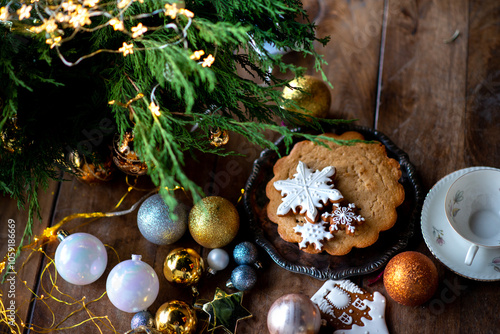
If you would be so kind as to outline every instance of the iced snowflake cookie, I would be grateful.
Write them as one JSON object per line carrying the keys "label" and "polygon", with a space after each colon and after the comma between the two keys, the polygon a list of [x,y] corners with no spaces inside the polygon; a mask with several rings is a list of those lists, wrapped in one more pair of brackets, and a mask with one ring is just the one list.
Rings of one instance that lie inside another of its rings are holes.
{"label": "iced snowflake cookie", "polygon": [[322,319],[326,320],[329,325],[335,329],[334,334],[362,333],[379,334],[389,334],[385,319],[386,298],[378,292],[370,293],[360,288],[349,280],[328,280],[324,284],[313,296],[311,299],[319,308],[321,313]]}
{"label": "iced snowflake cookie", "polygon": [[291,178],[274,182],[274,187],[281,192],[282,197],[282,202],[277,209],[277,215],[282,216],[287,215],[291,210],[294,214],[298,214],[304,215],[309,222],[314,223],[319,215],[318,210],[322,208],[326,204],[330,202],[337,202],[343,199],[342,195],[338,190],[333,188],[332,178],[336,172],[334,166],[328,166],[320,170],[313,171],[305,165],[302,161],[298,161],[296,172]]}
{"label": "iced snowflake cookie", "polygon": [[330,212],[326,212],[321,215],[321,219],[326,222],[330,223],[329,231],[332,233],[336,233],[340,230],[344,230],[346,234],[350,235],[354,235],[357,226],[363,223],[365,219],[361,215],[357,214],[355,204],[350,203],[346,206],[342,206],[339,204],[334,204]]}
{"label": "iced snowflake cookie", "polygon": [[[396,208],[404,202],[404,187],[398,182],[402,174],[397,160],[388,157],[384,145],[378,142],[369,143],[363,142],[358,142],[351,145],[338,145],[332,142],[325,142],[330,148],[315,144],[310,141],[303,141],[294,145],[289,155],[278,160],[273,167],[274,176],[268,183],[266,187],[266,194],[269,200],[266,210],[269,220],[278,225],[278,232],[281,238],[289,242],[299,244],[302,240],[302,236],[296,233],[294,229],[297,225],[303,225],[306,220],[305,216],[291,211],[284,215],[278,215],[278,208],[283,202],[283,197],[280,191],[274,187],[275,182],[294,178],[300,161],[313,171],[321,171],[329,166],[335,166],[335,188],[343,195],[345,203],[354,203],[365,220],[362,224],[356,226],[356,231],[354,235],[348,235],[344,228],[335,233],[335,237],[323,242],[323,250],[332,255],[344,255],[350,252],[353,247],[362,248],[370,246],[378,240],[379,233],[389,229],[396,223],[397,217]],[[354,132],[346,132],[341,135],[329,134],[325,135],[341,140],[364,139],[360,133]],[[314,245],[309,244],[303,251],[310,253],[321,253]]]}
{"label": "iced snowflake cookie", "polygon": [[332,234],[327,228],[325,222],[312,223],[306,222],[302,225],[297,225],[294,229],[295,232],[301,235],[302,239],[299,243],[299,247],[302,249],[307,247],[307,245],[314,245],[316,250],[321,251],[323,246],[322,240],[328,240],[334,237]]}

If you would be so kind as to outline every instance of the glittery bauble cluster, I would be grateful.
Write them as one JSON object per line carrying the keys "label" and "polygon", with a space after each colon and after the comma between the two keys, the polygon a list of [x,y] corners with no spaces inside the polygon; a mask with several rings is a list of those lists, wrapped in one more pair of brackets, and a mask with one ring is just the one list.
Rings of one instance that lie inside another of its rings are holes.
{"label": "glittery bauble cluster", "polygon": [[258,252],[257,248],[252,242],[245,241],[237,245],[236,245],[233,251],[233,257],[237,264],[242,265],[244,264],[248,265],[253,264],[258,261]]}
{"label": "glittery bauble cluster", "polygon": [[203,247],[210,248],[220,248],[227,245],[234,239],[238,232],[239,226],[239,215],[235,207],[230,201],[218,196],[209,196],[194,205],[189,214],[189,230],[194,240]]}
{"label": "glittery bauble cluster", "polygon": [[[180,239],[184,234],[187,228],[188,207],[179,201],[176,206],[172,211],[159,194],[155,194],[144,201],[138,211],[137,219],[138,227],[142,235],[149,241],[158,245],[165,245],[174,243]],[[176,216],[175,220],[171,217],[172,212]]]}
{"label": "glittery bauble cluster", "polygon": [[[294,101],[298,106],[310,112],[306,114],[314,117],[323,118],[327,116],[331,105],[331,94],[329,89],[323,80],[309,75],[305,75],[291,81],[289,84],[292,88],[285,87],[282,94],[283,98]],[[290,107],[289,110],[305,114],[305,112],[294,107]]]}
{"label": "glittery bauble cluster", "polygon": [[157,311],[155,318],[157,330],[165,334],[188,334],[195,333],[197,321],[196,312],[190,308],[188,304],[182,301],[173,300],[163,304]]}
{"label": "glittery bauble cluster", "polygon": [[314,334],[318,333],[321,327],[321,318],[320,311],[316,305],[306,296],[301,294],[287,294],[277,299],[271,306],[268,313],[267,322],[268,329],[270,334]]}
{"label": "glittery bauble cluster", "polygon": [[188,248],[178,248],[171,251],[166,257],[163,270],[165,278],[171,283],[183,286],[191,286],[197,284],[203,274],[204,268],[204,261],[198,253],[192,249]]}
{"label": "glittery bauble cluster", "polygon": [[420,305],[429,300],[434,294],[438,285],[438,274],[436,266],[428,257],[421,253],[412,251],[408,251],[399,254],[390,260],[385,269],[384,274],[384,285],[389,296],[398,303],[409,306],[415,306]]}
{"label": "glittery bauble cluster", "polygon": [[134,329],[140,326],[144,326],[146,327],[153,328],[155,325],[154,318],[153,316],[150,312],[146,311],[140,311],[133,316],[131,320],[131,328]]}

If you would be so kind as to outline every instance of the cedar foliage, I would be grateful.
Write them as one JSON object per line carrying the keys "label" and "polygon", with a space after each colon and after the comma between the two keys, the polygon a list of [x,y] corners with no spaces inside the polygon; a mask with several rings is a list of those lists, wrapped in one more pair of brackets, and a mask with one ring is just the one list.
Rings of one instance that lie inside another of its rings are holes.
{"label": "cedar foliage", "polygon": [[[309,20],[299,0],[187,0],[184,7],[195,14],[184,41],[175,42],[179,35],[174,29],[155,29],[136,39],[116,31],[109,25],[91,32],[81,32],[58,48],[67,61],[73,62],[84,55],[99,52],[73,66],[64,65],[57,52],[46,44],[44,34],[32,34],[24,28],[37,24],[34,20],[0,22],[0,93],[2,144],[0,162],[0,190],[17,199],[20,207],[28,210],[30,219],[25,234],[30,235],[34,217],[39,214],[38,191],[47,185],[49,179],[59,179],[60,170],[69,171],[71,166],[63,156],[75,149],[91,158],[93,146],[108,140],[116,133],[121,135],[132,129],[135,137],[134,146],[138,154],[149,166],[149,174],[169,205],[174,203],[167,190],[180,185],[193,194],[195,200],[203,196],[201,188],[189,179],[183,171],[185,154],[200,152],[223,155],[232,154],[221,148],[211,146],[207,135],[212,127],[238,133],[264,148],[276,148],[263,136],[263,130],[274,130],[285,136],[288,144],[294,135],[314,139],[311,135],[294,132],[274,122],[277,118],[286,121],[293,126],[304,121],[304,115],[287,111],[283,106],[294,102],[282,100],[281,91],[286,82],[272,75],[270,68],[302,75],[305,69],[284,62],[280,54],[270,54],[265,47],[266,42],[281,50],[288,49],[314,57],[316,70],[325,78],[322,68],[324,62],[314,49],[314,43],[325,45],[329,38],[317,39],[314,25]],[[185,28],[189,20],[181,14],[174,19],[162,14],[166,0],[148,0],[134,3],[126,10],[125,16],[137,18],[124,21],[127,29],[139,24],[160,27],[175,23],[179,29]],[[204,67],[189,57],[197,50],[204,50],[206,55],[212,54],[216,61],[209,67]],[[133,43],[137,51],[124,57],[121,53],[101,52],[97,50],[117,50],[124,42]],[[117,104],[109,105],[110,100],[125,102],[136,97],[139,92],[145,96],[132,104],[132,118],[128,109]],[[152,95],[160,108],[161,116],[155,117],[148,108]],[[0,0],[0,7],[8,5],[14,10],[24,2]],[[92,17],[92,26],[96,27],[109,17]],[[5,148],[5,140],[15,139],[13,153]],[[109,2],[104,6],[110,11],[116,10],[116,2]],[[239,76],[237,68],[243,69],[252,80]],[[311,126],[320,127],[318,120],[311,118]],[[10,123],[13,117],[17,117],[17,128]],[[138,18],[142,13],[158,13]]]}

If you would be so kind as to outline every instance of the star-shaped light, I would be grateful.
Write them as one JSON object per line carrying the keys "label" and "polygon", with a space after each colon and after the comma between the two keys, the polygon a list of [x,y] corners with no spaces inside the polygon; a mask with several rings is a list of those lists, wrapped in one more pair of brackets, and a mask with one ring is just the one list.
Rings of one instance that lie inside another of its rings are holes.
{"label": "star-shaped light", "polygon": [[234,334],[236,330],[237,322],[240,320],[252,317],[251,313],[241,305],[243,296],[243,292],[242,291],[229,295],[219,288],[217,288],[214,297],[213,301],[203,304],[203,310],[209,314],[209,331],[215,330],[217,328],[222,327],[227,333]]}

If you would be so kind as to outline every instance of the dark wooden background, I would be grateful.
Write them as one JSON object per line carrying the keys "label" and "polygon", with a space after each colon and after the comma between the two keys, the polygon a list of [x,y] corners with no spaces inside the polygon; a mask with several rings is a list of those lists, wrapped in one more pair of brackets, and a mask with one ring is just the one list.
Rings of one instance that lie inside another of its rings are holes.
{"label": "dark wooden background", "polygon": [[[325,48],[317,48],[329,64],[324,70],[334,86],[332,93],[333,101],[329,117],[358,119],[357,124],[377,129],[385,134],[410,157],[417,170],[426,192],[442,177],[461,168],[480,165],[500,168],[500,2],[471,0],[365,0],[307,0],[303,3],[317,23],[319,36],[330,35],[332,40]],[[445,308],[437,312],[429,307],[429,303],[416,307],[398,305],[388,297],[381,280],[369,286],[368,282],[379,275],[381,271],[350,279],[369,291],[379,291],[388,298],[386,317],[390,333],[498,333],[500,283],[469,280],[455,274],[439,263],[429,252],[417,227],[415,235],[407,249],[420,251],[429,256],[438,266],[440,284],[433,299],[446,298]],[[60,324],[67,315],[81,307],[78,303],[72,306],[54,301],[42,290],[51,288],[48,272],[39,280],[41,272],[47,263],[42,253],[36,252],[28,260],[26,251],[16,264],[20,273],[16,286],[16,305],[19,309],[18,323],[32,323],[40,332],[83,333],[122,333],[130,329],[131,314],[124,313],[113,307],[106,296],[85,306],[95,316],[105,316],[109,318],[89,321],[74,329],[65,329],[90,318],[84,309]],[[118,253],[121,262],[135,253],[142,254],[143,260],[154,267],[160,278],[160,295],[150,309],[154,312],[163,303],[172,299],[191,300],[189,291],[172,287],[162,276],[162,265],[166,254],[176,246],[192,246],[206,258],[208,251],[195,244],[188,235],[175,245],[158,247],[145,240],[138,231],[135,212],[126,216],[102,219],[86,224],[85,220],[74,220],[65,226],[71,232],[82,231],[94,234]],[[124,175],[118,173],[114,180],[104,185],[92,187],[69,177],[70,181],[51,184],[41,197],[42,221],[35,224],[35,234],[73,213],[107,211],[112,209],[127,189]],[[253,314],[252,318],[239,322],[237,333],[267,333],[266,318],[270,305],[284,293],[302,293],[312,296],[324,282],[302,275],[288,272],[275,264],[261,251],[264,268],[259,274],[258,285],[244,296],[243,305]],[[210,156],[198,156],[199,161],[189,161],[186,167],[191,176],[209,193],[222,196],[236,203],[251,170],[252,163],[261,151],[232,134],[227,148],[245,153],[242,157],[218,158]],[[108,248],[109,262],[105,274],[95,283],[82,287],[70,285],[59,279],[57,285],[61,291],[79,301],[84,295],[86,304],[104,293],[107,274],[119,261],[115,253]],[[19,211],[14,201],[7,198],[0,198],[0,252],[5,255],[7,236],[6,226],[8,218],[16,221],[18,242],[26,220],[26,212]],[[201,298],[211,300],[217,286],[223,287],[234,266],[233,262],[229,267],[212,278],[203,280],[200,285]],[[128,208],[145,193],[133,190],[121,207]],[[310,59],[288,54],[289,60],[307,66],[311,66]],[[45,297],[33,302],[26,286]],[[58,242],[53,242],[43,249],[52,257]],[[448,288],[450,284],[460,288],[450,297]],[[69,298],[52,290],[54,296],[70,302]],[[447,41],[457,30],[459,34],[455,40]],[[148,187],[146,180],[139,180],[139,186]],[[1,333],[10,333],[4,325]],[[225,248],[230,252],[234,243]],[[249,236],[239,236],[239,241]],[[1,287],[5,294],[7,285]]]}

